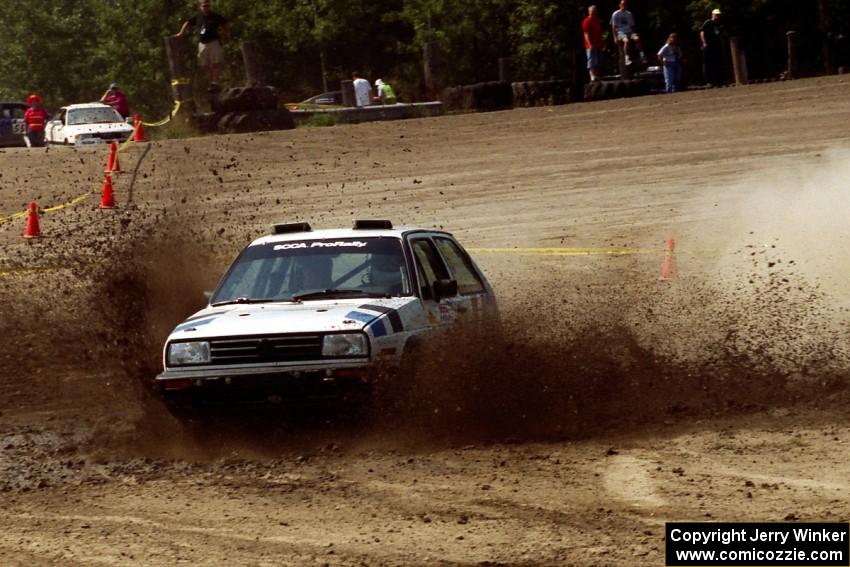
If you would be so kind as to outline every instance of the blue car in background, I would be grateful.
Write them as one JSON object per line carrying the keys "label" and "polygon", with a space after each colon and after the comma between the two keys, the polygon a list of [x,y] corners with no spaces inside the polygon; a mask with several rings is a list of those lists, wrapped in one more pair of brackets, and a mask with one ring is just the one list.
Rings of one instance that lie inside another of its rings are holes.
{"label": "blue car in background", "polygon": [[20,102],[0,101],[0,147],[21,146],[26,148],[26,143],[24,137],[25,132],[24,119],[24,114],[28,107],[25,103]]}

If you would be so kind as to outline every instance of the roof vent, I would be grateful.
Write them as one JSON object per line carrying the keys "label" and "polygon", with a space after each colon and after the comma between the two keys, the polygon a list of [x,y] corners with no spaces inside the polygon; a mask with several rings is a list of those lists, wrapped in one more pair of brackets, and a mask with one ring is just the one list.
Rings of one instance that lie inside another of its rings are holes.
{"label": "roof vent", "polygon": [[358,230],[384,230],[393,228],[392,222],[389,220],[375,220],[371,219],[365,220],[362,219],[353,221],[353,229]]}
{"label": "roof vent", "polygon": [[281,234],[303,232],[310,232],[312,229],[308,222],[296,222],[294,223],[281,223],[273,224],[273,230],[274,234]]}

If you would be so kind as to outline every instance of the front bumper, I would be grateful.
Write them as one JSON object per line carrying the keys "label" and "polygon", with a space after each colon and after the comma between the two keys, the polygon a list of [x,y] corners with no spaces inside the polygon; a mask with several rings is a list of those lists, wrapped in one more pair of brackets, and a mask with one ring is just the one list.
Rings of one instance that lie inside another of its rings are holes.
{"label": "front bumper", "polygon": [[249,402],[274,402],[311,399],[320,400],[345,398],[362,393],[367,390],[375,375],[374,368],[366,361],[354,363],[326,363],[297,366],[265,366],[245,367],[189,368],[177,370],[167,370],[155,378],[161,395],[168,401],[210,404],[233,404]]}

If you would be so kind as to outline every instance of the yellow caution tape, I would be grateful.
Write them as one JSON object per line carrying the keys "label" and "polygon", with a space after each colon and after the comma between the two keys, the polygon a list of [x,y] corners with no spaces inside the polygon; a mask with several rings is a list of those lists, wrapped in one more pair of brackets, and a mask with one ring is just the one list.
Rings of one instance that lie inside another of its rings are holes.
{"label": "yellow caution tape", "polygon": [[487,253],[544,256],[578,256],[601,255],[628,255],[652,253],[656,253],[658,251],[633,248],[614,247],[600,248],[589,248],[575,247],[571,248],[561,247],[549,247],[547,248],[468,248],[468,251],[476,253]]}
{"label": "yellow caution tape", "polygon": [[191,84],[191,80],[188,78],[182,77],[184,78],[179,78],[171,80],[171,85],[174,86]]}
{"label": "yellow caution tape", "polygon": [[[67,202],[40,210],[40,213],[50,213],[58,211],[70,206],[72,206],[88,198],[92,193],[86,193]],[[10,221],[22,218],[28,215],[29,209],[16,213],[4,218],[0,218],[0,225]]]}
{"label": "yellow caution tape", "polygon": [[57,271],[64,269],[68,269],[70,268],[51,267],[29,267],[15,268],[4,270],[0,270],[0,277],[17,276],[22,276],[34,273]]}
{"label": "yellow caution tape", "polygon": [[158,127],[170,122],[173,117],[178,111],[183,101],[174,101],[175,106],[169,115],[165,118],[159,121],[150,123],[142,121],[142,124],[147,127]]}
{"label": "yellow caution tape", "polygon": [[72,206],[88,198],[92,193],[87,193],[72,199],[72,200],[49,208],[43,209],[42,213],[49,213],[61,210],[67,207]]}
{"label": "yellow caution tape", "polygon": [[21,218],[27,215],[28,214],[28,210],[24,210],[26,211],[19,212],[4,218],[0,218],[0,225],[1,225],[7,222]]}

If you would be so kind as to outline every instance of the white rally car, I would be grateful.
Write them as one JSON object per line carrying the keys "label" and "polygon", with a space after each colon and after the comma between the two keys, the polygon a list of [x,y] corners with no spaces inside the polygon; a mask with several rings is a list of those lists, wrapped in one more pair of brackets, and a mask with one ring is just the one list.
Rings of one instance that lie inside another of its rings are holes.
{"label": "white rally car", "polygon": [[160,391],[171,409],[179,411],[207,402],[268,401],[277,402],[289,398],[338,398],[364,391],[378,371],[400,366],[405,356],[427,332],[461,320],[484,324],[499,317],[494,294],[482,272],[450,233],[425,229],[392,227],[390,221],[354,221],[353,229],[313,231],[307,223],[275,224],[274,234],[256,239],[240,253],[212,294],[209,305],[174,328],[165,345],[163,359],[164,371],[155,378]]}
{"label": "white rally car", "polygon": [[59,144],[87,145],[91,144],[108,143],[113,141],[124,142],[133,134],[133,127],[125,121],[115,109],[108,105],[101,103],[72,104],[62,108],[55,118],[47,123],[45,131],[45,140],[50,143]]}

